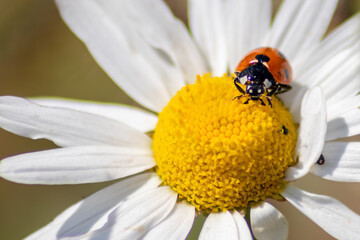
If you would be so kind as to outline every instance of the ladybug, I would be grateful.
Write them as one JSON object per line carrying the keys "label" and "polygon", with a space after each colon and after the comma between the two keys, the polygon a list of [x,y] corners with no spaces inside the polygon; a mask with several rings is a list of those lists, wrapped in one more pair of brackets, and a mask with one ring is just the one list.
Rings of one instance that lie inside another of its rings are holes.
{"label": "ladybug", "polygon": [[[272,99],[272,95],[285,92],[291,89],[291,86],[287,85],[292,81],[292,70],[290,64],[282,53],[278,49],[267,47],[261,47],[250,52],[241,60],[236,68],[235,73],[236,77],[234,83],[236,87],[243,95],[232,98],[237,100],[247,94],[250,96],[243,104],[248,104],[250,100],[257,101],[257,100],[261,101],[261,104],[265,106],[264,102],[261,98],[262,94],[266,93],[266,97],[270,106],[272,107],[271,101]],[[246,93],[241,87],[239,84],[246,85]]]}

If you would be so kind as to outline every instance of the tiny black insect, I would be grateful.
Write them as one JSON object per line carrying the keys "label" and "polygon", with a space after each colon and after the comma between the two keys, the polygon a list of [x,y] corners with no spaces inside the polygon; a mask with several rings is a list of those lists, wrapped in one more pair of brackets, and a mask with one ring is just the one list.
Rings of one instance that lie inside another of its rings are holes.
{"label": "tiny black insect", "polygon": [[323,155],[322,153],[316,163],[318,165],[323,165],[325,163],[325,159]]}
{"label": "tiny black insect", "polygon": [[284,125],[282,127],[282,131],[284,135],[287,135],[288,134],[288,130]]}

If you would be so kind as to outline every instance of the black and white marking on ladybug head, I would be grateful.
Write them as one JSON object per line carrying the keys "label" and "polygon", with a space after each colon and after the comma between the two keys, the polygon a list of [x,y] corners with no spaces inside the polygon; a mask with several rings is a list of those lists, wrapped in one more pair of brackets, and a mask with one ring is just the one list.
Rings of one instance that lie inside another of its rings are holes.
{"label": "black and white marking on ladybug head", "polygon": [[247,92],[250,96],[255,97],[260,97],[265,91],[264,87],[263,85],[256,82],[250,82],[250,84],[246,85],[246,94]]}

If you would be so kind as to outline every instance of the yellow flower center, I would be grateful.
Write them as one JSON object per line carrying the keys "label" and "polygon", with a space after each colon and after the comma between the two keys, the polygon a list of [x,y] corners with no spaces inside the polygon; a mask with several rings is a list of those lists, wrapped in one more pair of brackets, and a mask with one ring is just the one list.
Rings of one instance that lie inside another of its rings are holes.
{"label": "yellow flower center", "polygon": [[[195,84],[186,86],[177,93],[159,115],[159,119],[155,131],[153,141],[154,156],[157,164],[156,171],[162,179],[164,184],[169,186],[179,194],[179,200],[187,201],[196,207],[198,211],[208,213],[229,210],[241,210],[261,202],[268,198],[278,198],[286,183],[283,178],[287,168],[294,164],[294,154],[296,142],[296,129],[291,115],[277,98],[272,99],[273,107],[261,105],[260,101],[252,101],[244,105],[247,97],[231,100],[240,94],[233,84],[233,78],[226,76],[213,78],[207,74],[202,77],[198,76]],[[263,96],[265,104],[268,101]]]}

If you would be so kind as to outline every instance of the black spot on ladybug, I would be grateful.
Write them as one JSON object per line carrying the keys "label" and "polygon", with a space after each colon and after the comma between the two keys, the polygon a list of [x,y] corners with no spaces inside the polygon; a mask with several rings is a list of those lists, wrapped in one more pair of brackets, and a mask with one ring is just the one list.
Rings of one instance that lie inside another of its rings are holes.
{"label": "black spot on ladybug", "polygon": [[322,153],[316,163],[318,165],[323,165],[325,163],[325,159],[323,155]]}
{"label": "black spot on ladybug", "polygon": [[285,71],[285,76],[287,80],[289,78],[289,74],[288,69],[285,69],[284,73]]}
{"label": "black spot on ladybug", "polygon": [[277,52],[281,58],[283,58],[285,61],[286,59],[285,57],[284,54],[279,51],[277,51]]}
{"label": "black spot on ladybug", "polygon": [[282,128],[282,132],[285,136],[286,135],[288,134],[288,130],[283,124]]}
{"label": "black spot on ladybug", "polygon": [[259,60],[258,61],[262,63],[263,62],[269,62],[270,58],[268,56],[261,54],[256,56],[255,55],[255,59]]}

